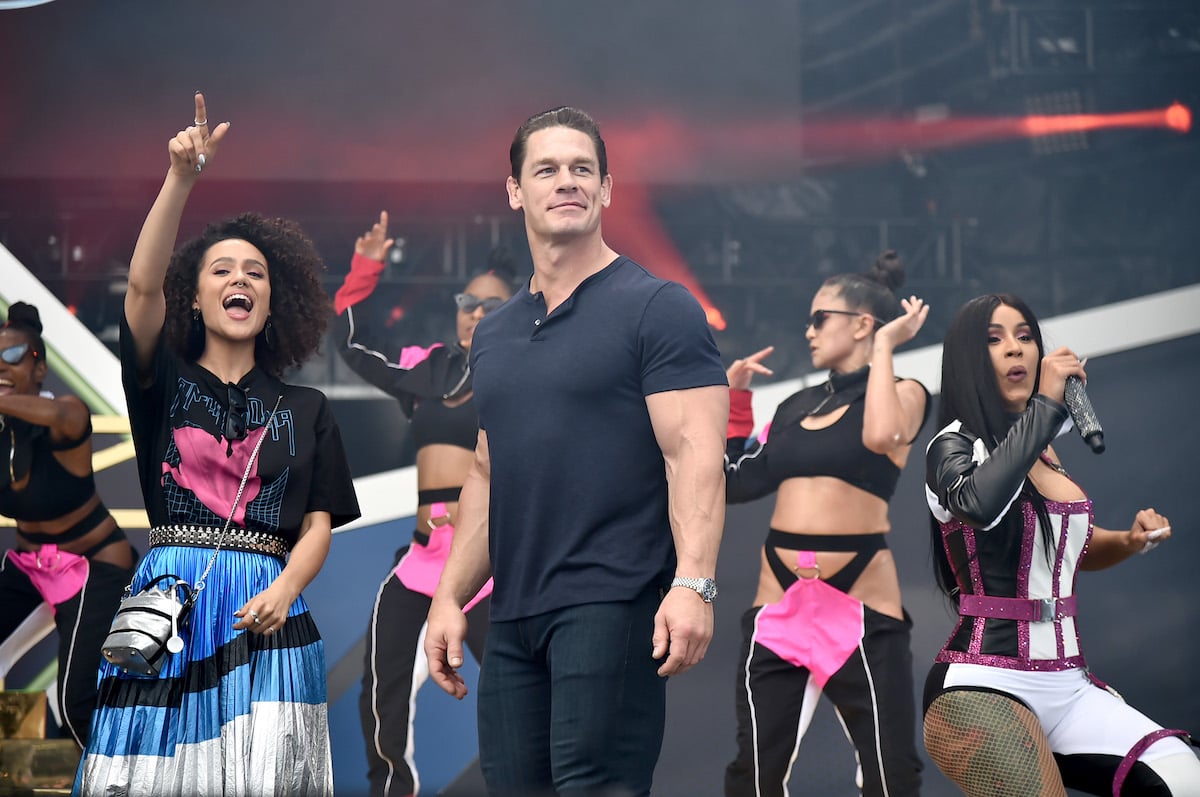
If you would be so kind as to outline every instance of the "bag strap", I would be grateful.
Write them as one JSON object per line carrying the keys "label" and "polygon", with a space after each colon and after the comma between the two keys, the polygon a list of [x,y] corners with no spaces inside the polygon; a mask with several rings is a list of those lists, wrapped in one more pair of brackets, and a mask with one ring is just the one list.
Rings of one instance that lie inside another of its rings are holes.
{"label": "bag strap", "polygon": [[185,607],[189,607],[194,604],[199,594],[205,587],[206,579],[214,565],[229,530],[232,524],[234,515],[242,497],[249,476],[266,435],[267,430],[272,424],[282,398],[281,394],[263,428],[263,433],[255,444],[248,461],[228,517],[213,553],[203,573],[193,586]]}

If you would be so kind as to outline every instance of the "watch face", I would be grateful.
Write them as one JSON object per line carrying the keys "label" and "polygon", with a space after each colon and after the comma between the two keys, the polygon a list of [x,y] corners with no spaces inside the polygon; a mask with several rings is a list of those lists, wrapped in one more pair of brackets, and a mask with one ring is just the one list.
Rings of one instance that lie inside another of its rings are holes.
{"label": "watch face", "polygon": [[702,584],[700,592],[703,599],[707,602],[712,602],[716,597],[718,592],[715,580],[705,578],[702,580]]}

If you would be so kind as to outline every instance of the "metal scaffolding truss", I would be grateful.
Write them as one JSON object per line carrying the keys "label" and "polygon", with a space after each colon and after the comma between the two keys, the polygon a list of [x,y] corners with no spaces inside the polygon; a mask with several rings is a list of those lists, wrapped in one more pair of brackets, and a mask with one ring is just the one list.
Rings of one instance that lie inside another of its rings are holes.
{"label": "metal scaffolding truss", "polygon": [[1005,3],[995,16],[990,31],[993,77],[1015,75],[1136,76],[1194,73],[1200,62],[1200,8],[1196,2],[1166,2],[1062,3]]}

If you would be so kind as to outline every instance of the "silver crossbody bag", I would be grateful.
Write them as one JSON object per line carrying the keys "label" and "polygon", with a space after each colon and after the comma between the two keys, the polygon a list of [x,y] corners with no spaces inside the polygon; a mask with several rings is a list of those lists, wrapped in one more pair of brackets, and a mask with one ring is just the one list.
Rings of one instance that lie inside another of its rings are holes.
{"label": "silver crossbody bag", "polygon": [[[126,588],[111,626],[102,646],[102,654],[109,662],[126,671],[146,676],[156,676],[161,671],[166,655],[182,652],[184,645],[179,631],[186,625],[199,594],[205,588],[205,580],[212,568],[231,525],[249,476],[266,435],[265,430],[252,451],[220,539],[203,573],[193,587],[174,574],[163,574],[152,578],[136,595],[132,591],[132,581]],[[280,395],[265,426],[270,428],[281,400]]]}

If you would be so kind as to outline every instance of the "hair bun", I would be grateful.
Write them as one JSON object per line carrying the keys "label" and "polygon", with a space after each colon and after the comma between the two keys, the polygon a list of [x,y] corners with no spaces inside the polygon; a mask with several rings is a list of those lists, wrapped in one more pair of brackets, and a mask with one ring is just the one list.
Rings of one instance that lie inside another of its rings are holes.
{"label": "hair bun", "polygon": [[511,250],[503,244],[498,244],[490,251],[487,259],[486,272],[494,275],[506,283],[513,283],[517,278],[517,260]]}
{"label": "hair bun", "polygon": [[904,284],[906,279],[906,271],[902,260],[895,250],[888,250],[879,255],[868,275],[872,279],[882,284],[890,290],[894,292]]}
{"label": "hair bun", "polygon": [[9,305],[7,325],[18,326],[29,329],[40,335],[43,329],[39,313],[36,306],[19,301]]}

